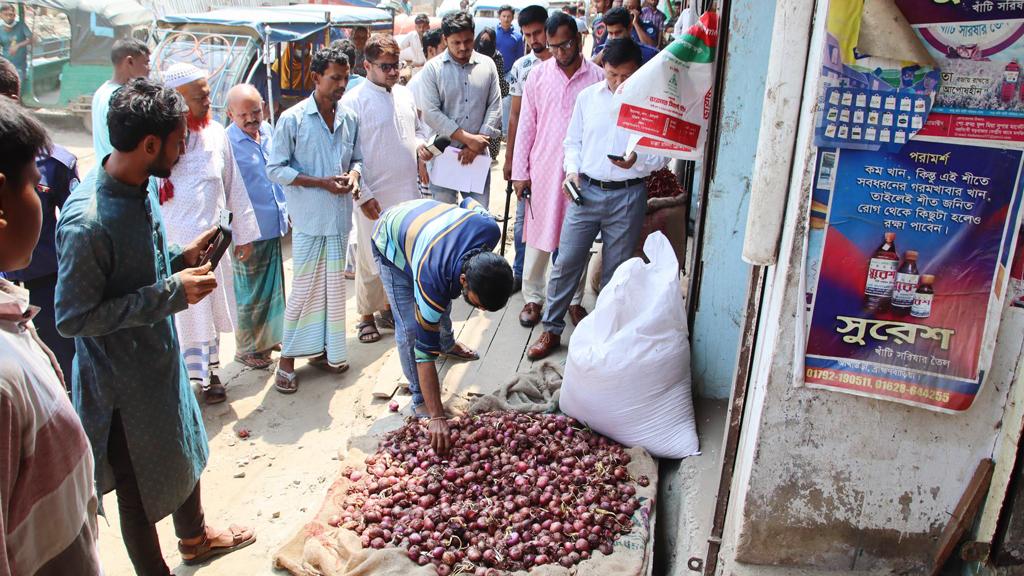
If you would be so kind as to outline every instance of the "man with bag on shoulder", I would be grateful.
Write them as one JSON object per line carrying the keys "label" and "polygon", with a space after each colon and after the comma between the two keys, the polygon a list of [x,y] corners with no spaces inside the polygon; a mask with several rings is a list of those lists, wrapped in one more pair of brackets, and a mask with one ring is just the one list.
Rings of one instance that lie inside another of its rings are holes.
{"label": "man with bag on shoulder", "polygon": [[543,319],[544,331],[526,353],[532,361],[547,357],[561,345],[561,335],[565,326],[564,318],[587,263],[589,251],[599,233],[603,239],[602,287],[609,281],[618,266],[632,256],[642,229],[646,208],[645,178],[668,163],[668,158],[625,152],[630,135],[616,127],[616,110],[612,103],[615,90],[641,66],[642,54],[638,45],[629,38],[609,40],[604,50],[604,71],[606,80],[585,88],[578,95],[564,142],[564,166],[567,184],[571,182],[580,190],[580,203],[570,202],[563,221],[558,248],[558,257],[553,266],[548,286]]}

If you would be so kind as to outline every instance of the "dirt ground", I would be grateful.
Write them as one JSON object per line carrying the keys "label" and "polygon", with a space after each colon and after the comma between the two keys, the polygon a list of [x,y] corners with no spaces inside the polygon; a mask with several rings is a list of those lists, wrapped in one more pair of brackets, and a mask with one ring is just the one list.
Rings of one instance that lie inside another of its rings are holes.
{"label": "dirt ground", "polygon": [[[227,403],[202,409],[210,447],[210,462],[201,480],[203,505],[208,523],[220,527],[234,522],[255,527],[259,538],[252,546],[201,567],[181,566],[170,517],[158,523],[158,528],[165,559],[175,575],[224,576],[282,574],[271,567],[273,554],[316,512],[338,469],[339,453],[344,453],[350,438],[364,434],[378,417],[388,415],[387,400],[374,400],[371,394],[379,372],[394,352],[392,332],[383,330],[384,338],[376,344],[359,344],[354,328],[357,320],[353,286],[349,282],[347,315],[350,370],[344,375],[330,375],[298,362],[297,373],[302,385],[298,393],[286,397],[272,388],[272,371],[248,369],[228,361],[220,373],[229,390]],[[134,574],[121,538],[114,493],[103,498],[108,515],[100,520],[100,556],[107,575],[116,576]],[[78,155],[82,175],[95,164],[89,136],[81,132],[53,131],[54,140]],[[500,214],[504,207],[504,186],[499,168],[492,175],[492,211]],[[234,338],[226,333],[221,340],[221,359],[234,358]],[[245,441],[236,435],[243,427],[251,434]],[[395,396],[404,408],[410,396],[399,394]],[[291,275],[291,260],[286,259],[286,277]]]}

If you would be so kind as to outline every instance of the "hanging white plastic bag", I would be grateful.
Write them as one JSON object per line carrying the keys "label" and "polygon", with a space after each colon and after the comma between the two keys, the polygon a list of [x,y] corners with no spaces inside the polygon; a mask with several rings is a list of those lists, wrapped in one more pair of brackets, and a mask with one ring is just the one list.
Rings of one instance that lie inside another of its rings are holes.
{"label": "hanging white plastic bag", "polygon": [[698,453],[699,447],[692,404],[690,358],[684,301],[681,295],[678,261],[668,239],[657,231],[648,237],[643,248],[651,263],[636,257],[622,264],[599,296],[596,307],[580,324],[572,335],[559,404],[562,411],[603,434],[629,447],[641,446],[657,457],[680,458]]}
{"label": "hanging white plastic bag", "polygon": [[718,32],[718,14],[708,10],[698,21],[619,86],[613,100],[618,109],[617,126],[640,136],[638,151],[683,159],[698,159],[702,156],[707,133],[710,112]]}

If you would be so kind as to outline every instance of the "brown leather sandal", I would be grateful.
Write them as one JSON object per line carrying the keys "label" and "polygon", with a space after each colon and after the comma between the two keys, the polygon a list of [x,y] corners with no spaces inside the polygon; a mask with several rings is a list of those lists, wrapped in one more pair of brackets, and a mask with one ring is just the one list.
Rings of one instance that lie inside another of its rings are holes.
{"label": "brown leather sandal", "polygon": [[[222,546],[214,547],[205,528],[201,541],[193,545],[187,545],[179,541],[178,548],[181,555],[183,564],[190,566],[204,563],[216,557],[231,553],[251,545],[257,538],[254,530],[236,525],[230,525],[228,531],[232,537],[232,544],[228,546]],[[249,536],[244,536],[248,530]]]}

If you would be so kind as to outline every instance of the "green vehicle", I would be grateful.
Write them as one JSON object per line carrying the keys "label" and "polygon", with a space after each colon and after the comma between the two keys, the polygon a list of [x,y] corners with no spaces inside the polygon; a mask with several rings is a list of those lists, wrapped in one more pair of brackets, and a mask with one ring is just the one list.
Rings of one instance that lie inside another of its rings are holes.
{"label": "green vehicle", "polygon": [[36,108],[66,108],[81,116],[86,127],[92,126],[89,120],[92,94],[101,84],[112,76],[111,48],[116,39],[133,36],[148,42],[153,19],[152,12],[133,0],[14,0],[19,20],[27,26],[32,35],[26,76],[23,80],[23,101],[28,106]]}

